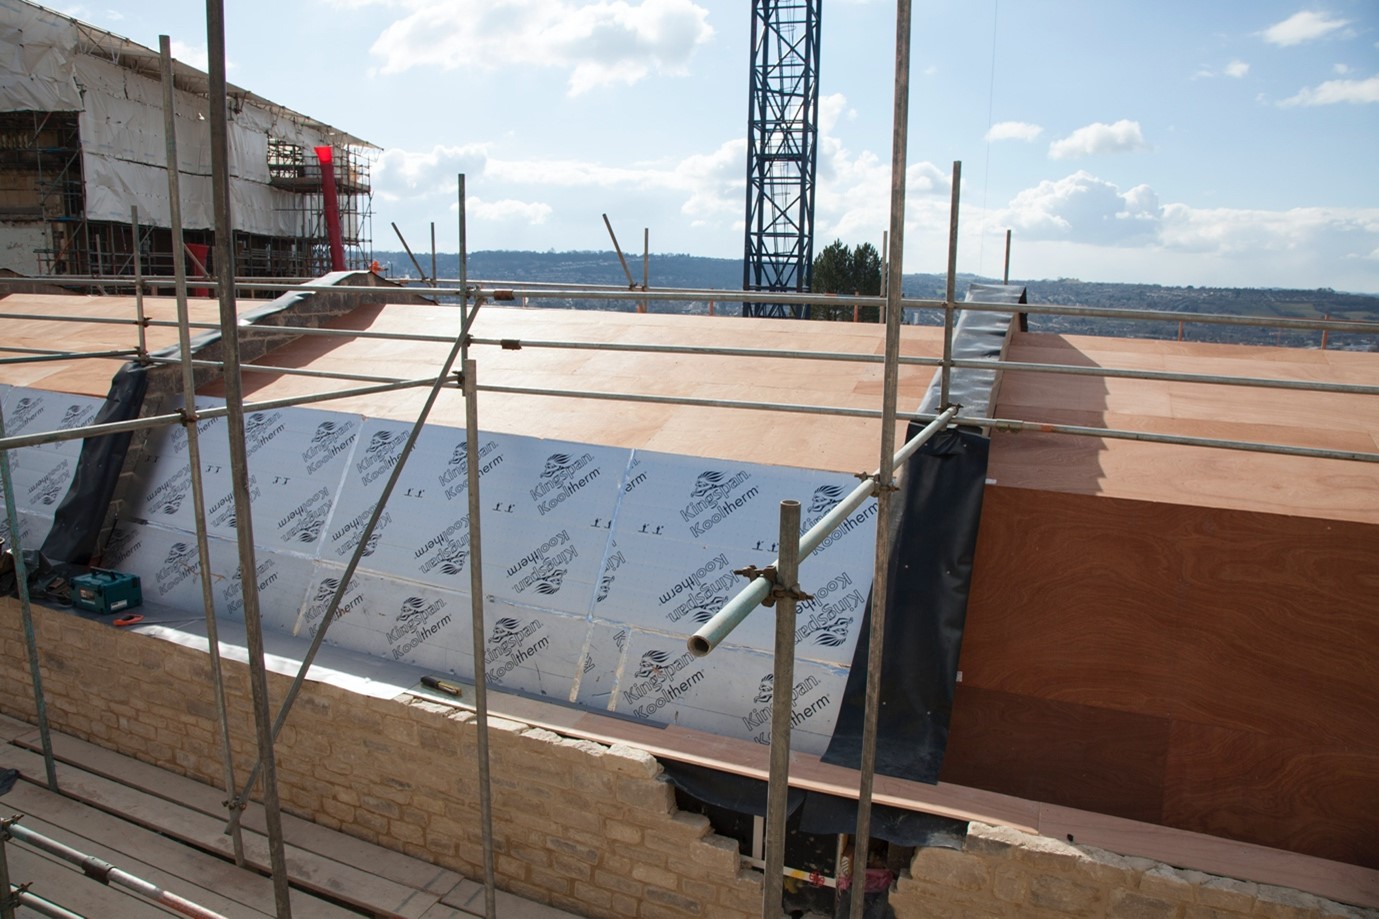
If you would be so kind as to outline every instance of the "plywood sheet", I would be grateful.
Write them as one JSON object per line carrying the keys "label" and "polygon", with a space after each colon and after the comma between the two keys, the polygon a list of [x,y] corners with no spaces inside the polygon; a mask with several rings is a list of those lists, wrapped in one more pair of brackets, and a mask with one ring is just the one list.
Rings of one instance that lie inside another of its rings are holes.
{"label": "plywood sheet", "polygon": [[[1047,736],[1023,740],[1038,778],[1011,772],[1002,791],[1022,782],[1045,782],[1051,801],[1087,793],[1069,770],[1047,762],[1043,747],[1096,743],[1110,711],[1159,720],[1173,728],[1162,793],[1145,792],[1144,809],[1163,805],[1166,819],[1190,829],[1214,827],[1213,769],[1228,776],[1245,761],[1227,744],[1188,742],[1202,731],[1222,731],[1252,738],[1253,783],[1273,789],[1265,811],[1243,811],[1232,820],[1252,823],[1245,838],[1303,852],[1316,843],[1297,826],[1324,827],[1336,837],[1323,850],[1356,852],[1366,843],[1353,819],[1359,784],[1379,750],[1379,718],[1371,701],[1379,695],[1379,670],[1373,663],[1379,632],[1372,599],[1379,588],[1379,528],[1362,524],[997,487],[987,488],[961,660],[965,706],[954,711],[953,738],[984,739],[962,759],[1015,758],[1011,738],[989,729],[1021,704],[1041,713],[1047,705],[1085,707],[1085,718],[1045,717]],[[1294,754],[1305,746],[1346,752],[1361,778],[1337,780],[1338,759]],[[1128,762],[1146,755],[1142,747],[1122,738]],[[1367,789],[1379,801],[1379,784]]]}
{"label": "plywood sheet", "polygon": [[[852,471],[875,469],[879,460],[879,421],[781,412],[480,392],[480,424],[487,430],[741,461]],[[797,357],[731,357],[695,354],[657,354],[540,348],[533,343],[516,350],[478,343],[471,350],[480,386],[517,386],[572,391],[879,410],[882,375],[880,363],[805,360]],[[495,307],[483,306],[472,333],[480,340],[595,342],[748,348],[789,354],[798,351],[877,355],[884,351],[883,329],[878,325]],[[413,377],[434,375],[449,349],[447,344],[305,337],[271,353],[265,364]],[[336,327],[451,336],[457,331],[458,313],[453,307],[400,305],[385,308],[364,307],[336,321]],[[420,390],[340,400],[329,407],[376,418],[414,419],[425,395]],[[246,379],[246,399],[266,399],[330,389],[318,379],[254,374]],[[900,374],[900,410],[916,407],[932,376],[932,368],[904,366]],[[939,329],[906,327],[901,352],[908,356],[939,356],[942,347]],[[454,389],[442,393],[430,418],[436,423],[463,426],[463,400]]]}
{"label": "plywood sheet", "polygon": [[1379,869],[1379,752],[1350,746],[1339,746],[1309,738],[1283,737],[1179,721],[1174,724],[1167,765],[1164,822],[1198,832],[1269,845],[1288,837],[1291,848],[1328,859]]}
{"label": "plywood sheet", "polygon": [[[7,347],[85,352],[138,349],[138,312],[134,296],[88,296],[15,293],[0,299],[0,315],[61,316],[67,319],[27,318],[0,318],[0,341]],[[102,397],[108,392],[111,378],[128,357],[0,364],[0,383]],[[170,325],[151,325],[144,331],[148,350],[152,351],[178,344],[176,299],[144,297],[144,315],[151,320],[174,323]],[[193,297],[188,304],[192,323],[219,323],[218,301]],[[264,300],[239,302],[236,307],[241,314],[264,306]],[[75,322],[71,319],[99,319],[102,322]],[[193,328],[193,338],[205,331]],[[0,357],[22,356],[0,352]]]}
{"label": "plywood sheet", "polygon": [[[1200,506],[1379,523],[1379,463],[1305,458],[1054,434],[998,432],[993,439],[990,476],[1003,485]],[[1228,440],[1374,453],[1379,431],[1379,396],[1271,390],[1244,387],[1041,374],[1023,371],[1006,373],[996,413],[1002,418]],[[1379,357],[1363,353],[1025,334],[1015,337],[1008,358],[1019,361],[1320,382],[1373,384],[1379,377]]]}
{"label": "plywood sheet", "polygon": [[952,726],[940,780],[964,786],[994,790],[1020,797],[1148,822],[1161,822],[1165,762],[1168,750],[1170,723],[1166,718],[979,688],[962,683],[957,686]]}

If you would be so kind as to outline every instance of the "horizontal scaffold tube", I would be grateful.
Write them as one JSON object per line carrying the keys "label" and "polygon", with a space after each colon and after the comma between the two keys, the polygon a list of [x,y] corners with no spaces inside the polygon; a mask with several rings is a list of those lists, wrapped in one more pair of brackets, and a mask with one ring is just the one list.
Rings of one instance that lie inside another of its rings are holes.
{"label": "horizontal scaffold tube", "polygon": [[[766,577],[756,577],[688,639],[687,647],[694,656],[705,656],[720,644],[771,592],[772,584]],[[819,546],[849,515],[875,492],[875,473],[855,488],[800,538],[799,557],[800,563]],[[942,430],[956,417],[957,409],[955,405],[945,410],[899,449],[895,454],[894,465],[899,467],[925,443]],[[769,566],[774,570],[777,562]]]}
{"label": "horizontal scaffold tube", "polygon": [[81,868],[85,875],[103,884],[120,886],[182,914],[200,919],[226,919],[223,915],[194,903],[151,882],[125,871],[101,859],[78,850],[44,835],[11,822],[4,827],[4,832],[17,841],[55,856]]}

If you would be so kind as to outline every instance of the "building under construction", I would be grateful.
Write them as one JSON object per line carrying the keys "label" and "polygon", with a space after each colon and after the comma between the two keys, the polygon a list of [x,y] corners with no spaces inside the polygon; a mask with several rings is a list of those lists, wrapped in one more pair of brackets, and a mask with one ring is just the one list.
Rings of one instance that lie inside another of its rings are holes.
{"label": "building under construction", "polygon": [[[132,916],[690,919],[844,915],[1354,919],[1379,913],[1379,384],[1379,354],[1031,333],[1024,318],[1036,313],[1177,324],[1180,313],[1030,305],[1019,286],[976,287],[958,301],[953,254],[946,298],[859,297],[885,324],[515,308],[569,299],[810,305],[839,299],[789,292],[519,286],[465,276],[410,290],[357,270],[286,285],[272,302],[235,300],[242,279],[217,271],[218,302],[154,295],[146,279],[125,297],[18,291],[0,299],[0,484],[12,595],[0,596],[0,799],[16,819],[0,822],[0,908],[38,915]],[[1379,324],[1196,315],[1193,321],[1372,333]],[[901,326],[905,309],[937,310],[942,326]],[[893,206],[891,243],[902,252],[903,206]]]}
{"label": "building under construction", "polygon": [[[146,275],[173,274],[162,83],[157,51],[22,0],[5,0],[0,59],[0,267],[25,276],[132,277],[137,249]],[[246,91],[229,87],[235,272],[236,276],[314,278],[332,268],[319,147],[331,148],[342,252],[349,267],[367,268],[371,253],[370,143]],[[208,276],[215,268],[205,263],[214,244],[206,73],[176,61],[173,65],[178,151],[183,188],[184,259],[192,276]]]}

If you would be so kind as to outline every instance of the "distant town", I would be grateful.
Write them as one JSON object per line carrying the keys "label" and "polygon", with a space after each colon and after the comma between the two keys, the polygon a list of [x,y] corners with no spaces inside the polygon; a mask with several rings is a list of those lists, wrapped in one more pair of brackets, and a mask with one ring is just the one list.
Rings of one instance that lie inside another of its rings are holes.
{"label": "distant town", "polygon": [[[1379,352],[1379,334],[1328,332],[1324,343],[1320,332],[1217,325],[1191,321],[1194,314],[1208,314],[1379,322],[1379,296],[1340,292],[1329,289],[1297,290],[1265,288],[1175,287],[1146,284],[1087,282],[1072,278],[1011,281],[1026,285],[1029,302],[1101,308],[1158,310],[1183,314],[1180,321],[1153,321],[1032,315],[1029,320],[1030,331],[1320,348]],[[614,252],[540,252],[495,250],[470,253],[468,273],[470,278],[497,281],[625,285],[628,277]],[[651,254],[649,270],[650,287],[735,290],[742,286],[742,261],[677,254]],[[387,275],[398,279],[432,273],[431,254],[414,252],[417,264],[403,251],[373,253]],[[905,274],[903,291],[908,298],[943,299],[946,277],[935,274]],[[532,306],[631,311],[636,307],[629,301],[582,299],[532,301]],[[650,303],[651,312],[710,313],[711,302]],[[435,272],[441,279],[458,277],[458,255],[437,252]],[[935,325],[942,320],[938,311],[914,310],[906,321]],[[713,301],[712,312],[725,315],[740,315],[737,300]],[[970,283],[1000,281],[960,273],[957,294],[961,298]],[[639,285],[643,275],[641,256],[628,257],[628,270]]]}

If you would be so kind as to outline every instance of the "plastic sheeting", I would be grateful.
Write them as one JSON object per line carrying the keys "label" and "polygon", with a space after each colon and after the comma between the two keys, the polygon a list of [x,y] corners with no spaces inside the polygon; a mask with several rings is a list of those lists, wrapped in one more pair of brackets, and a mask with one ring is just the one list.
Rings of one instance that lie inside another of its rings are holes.
{"label": "plastic sheeting", "polygon": [[[79,111],[86,218],[124,223],[129,221],[131,204],[138,204],[143,225],[169,226],[161,80],[146,77],[107,59],[80,51],[81,35],[73,20],[16,0],[0,1],[0,111]],[[238,231],[274,236],[295,236],[301,233],[297,194],[271,187],[267,153],[270,137],[308,148],[338,141],[334,130],[245,94],[236,92],[228,126],[234,225]],[[211,162],[207,99],[177,88],[174,93],[177,122],[178,159],[183,175],[182,221],[189,230],[214,228],[210,187]],[[110,35],[111,43],[129,45],[128,41]]]}
{"label": "plastic sheeting", "polygon": [[76,79],[73,64],[76,54],[77,33],[67,18],[19,0],[0,0],[0,48],[7,49],[0,57],[0,111],[79,111],[83,108],[82,95]]}
{"label": "plastic sheeting", "polygon": [[[41,546],[52,528],[54,514],[75,476],[81,461],[82,442],[77,439],[14,449],[7,452],[15,494],[14,499],[20,526],[19,543],[25,550]],[[0,403],[3,407],[6,436],[13,436],[80,427],[92,423],[102,405],[101,400],[91,397],[17,387],[0,386]],[[11,544],[7,515],[0,509],[0,538]],[[3,486],[0,482],[0,502],[3,502]]]}
{"label": "plastic sheeting", "polygon": [[[133,432],[125,432],[80,440],[79,457],[72,472],[71,481],[54,513],[51,529],[42,545],[42,551],[50,559],[78,565],[89,564],[102,525],[111,502]],[[125,365],[114,376],[106,399],[89,423],[98,424],[129,420],[138,416],[148,384],[147,368],[130,363]]]}
{"label": "plastic sheeting", "polygon": [[[903,498],[899,528],[893,541],[882,667],[876,755],[877,773],[932,783],[937,782],[946,745],[987,465],[989,439],[971,431],[950,429],[935,436],[909,460],[901,486]],[[857,768],[861,758],[870,609],[851,669],[843,708],[824,761]],[[918,423],[911,423],[910,437],[917,433]]]}
{"label": "plastic sheeting", "polygon": [[[977,431],[958,427],[937,434],[908,461],[901,482],[903,499],[892,543],[880,691],[876,756],[877,773],[932,783],[937,782],[946,746],[989,454],[989,439]],[[858,768],[861,759],[871,598],[862,640],[858,643],[842,711],[824,761]],[[953,356],[960,359],[996,361],[1010,328],[1010,314],[964,311],[959,315],[953,337]],[[955,369],[950,376],[949,401],[983,414],[990,408],[997,377],[995,369]],[[968,298],[1016,303],[1024,298],[1023,288],[985,286],[978,292],[975,285]],[[941,378],[937,372],[918,410],[930,415],[942,411]],[[913,437],[923,425],[913,421],[906,437]]]}

